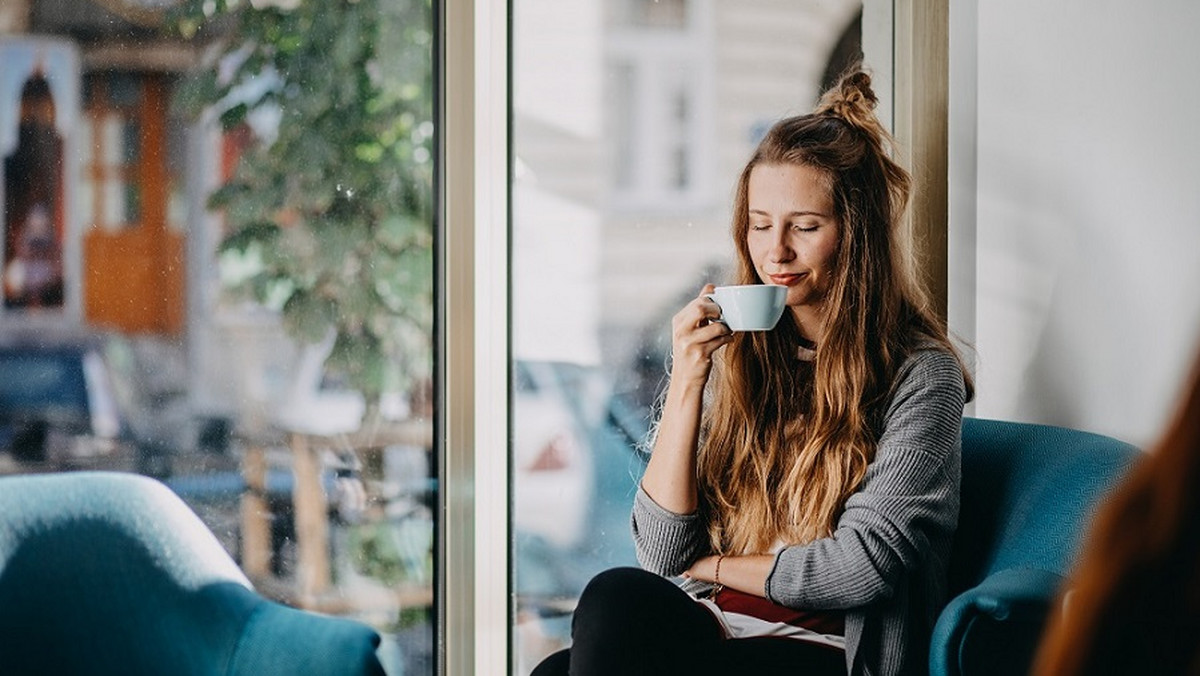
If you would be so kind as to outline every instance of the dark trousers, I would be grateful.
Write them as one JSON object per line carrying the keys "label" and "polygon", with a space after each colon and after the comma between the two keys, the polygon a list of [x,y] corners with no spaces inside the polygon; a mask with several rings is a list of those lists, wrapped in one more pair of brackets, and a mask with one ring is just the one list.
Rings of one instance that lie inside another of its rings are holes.
{"label": "dark trousers", "polygon": [[530,676],[710,676],[742,674],[803,674],[807,676],[846,675],[845,656],[841,650],[793,639],[770,637],[727,640],[712,613],[667,579],[639,569],[618,567],[595,576],[582,593],[572,621],[572,647],[552,654],[536,667]]}

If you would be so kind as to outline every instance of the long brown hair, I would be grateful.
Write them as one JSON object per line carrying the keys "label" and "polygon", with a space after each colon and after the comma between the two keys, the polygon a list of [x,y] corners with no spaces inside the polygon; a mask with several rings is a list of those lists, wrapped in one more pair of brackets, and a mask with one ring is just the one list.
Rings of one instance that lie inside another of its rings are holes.
{"label": "long brown hair", "polygon": [[761,284],[748,251],[748,182],[752,169],[763,164],[803,165],[819,170],[827,181],[840,231],[833,283],[825,300],[825,331],[814,363],[797,360],[800,332],[789,312],[771,332],[740,333],[716,356],[711,401],[703,421],[698,473],[703,507],[708,511],[712,548],[723,553],[763,553],[779,540],[793,545],[829,535],[847,497],[859,487],[874,453],[878,424],[893,378],[905,357],[922,344],[939,345],[957,355],[913,270],[910,253],[900,232],[911,185],[909,174],[891,158],[893,140],[872,112],[876,102],[868,74],[855,68],[823,95],[814,113],[785,119],[773,125],[743,170],[737,185],[731,230],[738,258],[735,284]]}
{"label": "long brown hair", "polygon": [[1079,562],[1066,589],[1070,591],[1063,611],[1052,618],[1031,673],[1042,676],[1072,676],[1106,674],[1200,675],[1200,447],[1200,360],[1191,371],[1189,388],[1156,447],[1143,457],[1107,503],[1098,510]]}

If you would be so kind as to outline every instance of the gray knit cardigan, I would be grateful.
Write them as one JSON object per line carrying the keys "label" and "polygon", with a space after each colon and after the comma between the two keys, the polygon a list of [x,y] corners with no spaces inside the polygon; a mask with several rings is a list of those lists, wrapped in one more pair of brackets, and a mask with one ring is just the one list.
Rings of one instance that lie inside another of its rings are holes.
{"label": "gray knit cardigan", "polygon": [[[925,349],[914,353],[901,365],[881,427],[878,447],[860,489],[848,499],[832,536],[803,545],[785,547],[777,555],[763,591],[771,601],[794,608],[845,610],[847,671],[856,676],[892,676],[927,673],[930,632],[946,593],[945,575],[959,508],[961,445],[960,434],[966,386],[957,360],[944,350]],[[643,568],[667,577],[679,576],[698,558],[709,553],[706,527],[698,514],[675,514],[656,504],[643,490],[638,490],[632,514],[632,526],[638,559]],[[696,595],[706,592],[708,584],[685,580],[682,588]]]}

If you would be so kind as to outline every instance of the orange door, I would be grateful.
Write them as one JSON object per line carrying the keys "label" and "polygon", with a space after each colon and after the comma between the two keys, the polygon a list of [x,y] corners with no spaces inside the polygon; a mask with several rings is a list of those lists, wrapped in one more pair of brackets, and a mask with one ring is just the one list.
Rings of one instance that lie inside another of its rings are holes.
{"label": "orange door", "polygon": [[164,75],[108,73],[87,76],[85,108],[89,127],[89,149],[85,154],[84,183],[90,185],[84,210],[92,216],[83,238],[85,318],[89,324],[125,332],[179,335],[185,322],[184,275],[184,238],[176,224],[169,223],[169,202],[174,179],[169,168],[180,161],[170,162],[172,149],[182,150],[182,144],[170,144],[168,129],[169,83]]}

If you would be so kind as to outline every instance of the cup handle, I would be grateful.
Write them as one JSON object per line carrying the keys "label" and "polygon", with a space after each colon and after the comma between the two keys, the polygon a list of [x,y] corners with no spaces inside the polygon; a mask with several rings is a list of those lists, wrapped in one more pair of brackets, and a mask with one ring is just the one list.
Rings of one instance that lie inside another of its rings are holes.
{"label": "cup handle", "polygon": [[[719,309],[721,309],[719,303],[717,303],[716,299],[714,294],[705,294],[704,297],[709,300],[717,304]],[[722,323],[726,323],[724,319],[723,314],[717,318],[708,320],[712,322]]]}

